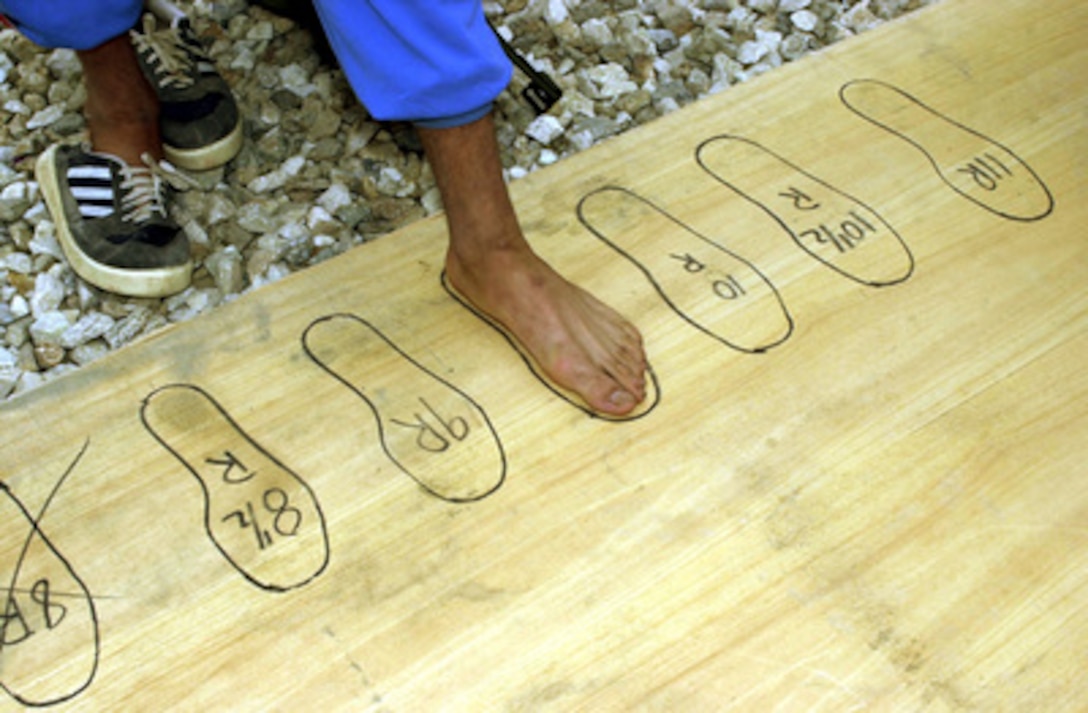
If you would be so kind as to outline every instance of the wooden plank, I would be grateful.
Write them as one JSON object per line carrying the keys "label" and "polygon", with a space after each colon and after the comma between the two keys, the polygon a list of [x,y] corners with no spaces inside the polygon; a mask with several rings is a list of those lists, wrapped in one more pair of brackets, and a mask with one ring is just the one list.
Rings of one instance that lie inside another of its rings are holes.
{"label": "wooden plank", "polygon": [[4,593],[0,711],[53,702],[58,709],[317,710],[644,709],[650,710],[891,709],[1079,710],[1088,703],[1088,527],[1088,248],[1082,238],[1088,169],[1088,8],[1075,0],[1051,2],[1044,14],[1026,0],[950,0],[730,90],[517,182],[511,190],[535,246],[564,272],[636,319],[660,385],[660,402],[642,418],[618,424],[590,418],[543,387],[500,336],[448,297],[439,281],[445,229],[440,219],[425,221],[148,339],[1,407],[0,580]]}

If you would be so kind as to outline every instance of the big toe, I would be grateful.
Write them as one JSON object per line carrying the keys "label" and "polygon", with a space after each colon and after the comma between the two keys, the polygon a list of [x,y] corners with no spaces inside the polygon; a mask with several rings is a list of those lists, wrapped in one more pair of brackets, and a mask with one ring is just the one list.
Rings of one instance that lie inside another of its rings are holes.
{"label": "big toe", "polygon": [[612,415],[622,416],[632,411],[644,396],[634,393],[610,378],[602,377],[594,386],[587,400],[590,406],[598,411]]}

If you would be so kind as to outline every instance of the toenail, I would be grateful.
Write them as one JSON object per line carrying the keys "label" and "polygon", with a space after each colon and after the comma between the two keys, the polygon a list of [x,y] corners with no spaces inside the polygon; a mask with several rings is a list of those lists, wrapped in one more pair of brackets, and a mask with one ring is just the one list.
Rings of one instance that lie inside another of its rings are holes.
{"label": "toenail", "polygon": [[612,405],[621,408],[633,407],[636,403],[633,395],[626,391],[622,390],[616,390],[611,393],[609,400]]}

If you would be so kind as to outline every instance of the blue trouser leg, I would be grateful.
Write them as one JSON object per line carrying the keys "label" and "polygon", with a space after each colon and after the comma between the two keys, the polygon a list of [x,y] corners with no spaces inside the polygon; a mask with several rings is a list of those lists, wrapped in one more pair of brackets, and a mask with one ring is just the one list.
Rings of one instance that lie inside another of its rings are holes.
{"label": "blue trouser leg", "polygon": [[[508,84],[513,69],[486,21],[480,0],[314,0],[331,44],[356,94],[376,119],[410,121],[434,128],[463,125],[488,113],[494,99]],[[45,47],[63,47],[80,50],[93,48],[126,32],[136,24],[143,6],[141,0],[0,0],[0,9],[29,39]]]}
{"label": "blue trouser leg", "polygon": [[0,12],[13,22],[19,31],[38,45],[49,48],[65,48],[77,50],[91,49],[125,33],[137,24],[143,5],[142,0],[0,0]]}
{"label": "blue trouser leg", "polygon": [[333,49],[358,97],[374,117],[381,120],[403,120],[434,128],[464,125],[483,116],[490,111],[493,100],[510,82],[512,67],[486,20],[480,0],[314,0]]}

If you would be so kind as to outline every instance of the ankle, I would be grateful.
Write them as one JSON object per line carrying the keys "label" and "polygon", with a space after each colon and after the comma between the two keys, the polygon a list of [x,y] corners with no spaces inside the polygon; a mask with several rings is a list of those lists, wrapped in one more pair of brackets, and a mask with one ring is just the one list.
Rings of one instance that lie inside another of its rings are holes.
{"label": "ankle", "polygon": [[83,110],[89,131],[94,150],[115,154],[130,163],[146,152],[159,159],[162,154],[159,126],[160,110],[157,96],[142,74],[129,38],[126,33],[94,49],[76,52],[82,66],[87,97]]}
{"label": "ankle", "polygon": [[482,285],[494,280],[501,280],[512,275],[531,272],[541,261],[524,240],[507,242],[490,242],[486,246],[474,244],[462,245],[451,243],[446,255],[446,269],[453,277],[471,280]]}
{"label": "ankle", "polygon": [[118,156],[130,164],[138,163],[144,154],[149,154],[157,160],[162,158],[163,153],[157,118],[146,115],[142,116],[130,115],[119,118],[106,118],[98,114],[88,113],[87,119],[91,145],[93,150]]}

